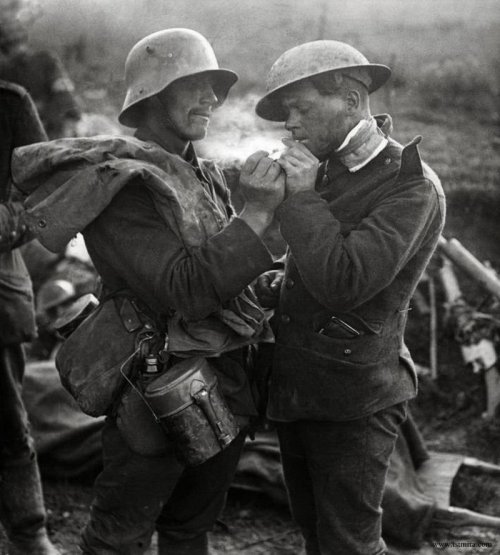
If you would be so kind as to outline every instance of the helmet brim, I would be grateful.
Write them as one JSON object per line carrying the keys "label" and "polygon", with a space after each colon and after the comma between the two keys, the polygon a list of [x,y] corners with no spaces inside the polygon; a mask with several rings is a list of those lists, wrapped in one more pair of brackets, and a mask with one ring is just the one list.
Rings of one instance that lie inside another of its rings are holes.
{"label": "helmet brim", "polygon": [[119,122],[123,125],[128,127],[135,128],[139,126],[142,115],[142,105],[145,100],[152,97],[171,86],[174,83],[187,77],[209,75],[214,77],[214,92],[218,99],[218,106],[224,103],[232,86],[238,81],[238,75],[234,72],[227,69],[220,68],[218,69],[211,69],[182,76],[172,81],[165,87],[145,93],[141,98],[134,102],[129,102],[128,93],[124,101],[122,110],[118,117]]}
{"label": "helmet brim", "polygon": [[348,66],[344,67],[317,73],[288,82],[271,90],[263,97],[258,102],[255,109],[257,115],[264,119],[271,121],[284,121],[288,118],[286,110],[282,107],[281,96],[285,89],[300,82],[305,81],[316,75],[323,75],[335,72],[346,72],[350,69],[365,69],[371,78],[371,82],[368,88],[369,95],[387,82],[391,75],[391,69],[387,66],[380,64],[367,64],[365,65]]}

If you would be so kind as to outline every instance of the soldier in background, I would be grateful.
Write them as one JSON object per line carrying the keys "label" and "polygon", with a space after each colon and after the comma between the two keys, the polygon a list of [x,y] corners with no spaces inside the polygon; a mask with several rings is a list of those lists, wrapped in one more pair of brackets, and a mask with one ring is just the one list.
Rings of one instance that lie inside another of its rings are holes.
{"label": "soldier in background", "polygon": [[33,102],[27,92],[17,85],[0,81],[0,130],[2,137],[0,145],[0,520],[6,531],[9,541],[9,555],[59,555],[58,551],[49,540],[46,529],[46,515],[39,472],[32,438],[29,429],[27,413],[21,398],[22,382],[25,366],[22,343],[34,339],[35,329],[32,288],[27,270],[18,247],[30,238],[23,220],[24,208],[11,189],[9,178],[10,174],[10,160],[13,149],[18,146],[46,140],[47,138]]}
{"label": "soldier in background", "polygon": [[81,110],[74,91],[74,86],[59,58],[52,52],[43,50],[35,51],[27,46],[27,31],[16,15],[19,8],[19,2],[15,1],[8,5],[0,17],[0,79],[18,84],[25,88],[34,100],[42,121],[48,135],[51,139],[76,135],[76,125],[81,117]]}

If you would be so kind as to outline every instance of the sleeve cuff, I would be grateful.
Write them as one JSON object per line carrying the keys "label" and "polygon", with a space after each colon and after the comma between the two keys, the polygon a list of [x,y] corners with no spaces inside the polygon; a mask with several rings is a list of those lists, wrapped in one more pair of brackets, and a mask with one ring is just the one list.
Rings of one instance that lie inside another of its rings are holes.
{"label": "sleeve cuff", "polygon": [[219,252],[217,258],[219,262],[217,269],[211,263],[207,268],[212,277],[213,283],[221,299],[231,298],[237,295],[250,283],[260,275],[272,267],[273,259],[270,252],[262,241],[244,221],[236,217],[218,234],[210,238],[210,249],[212,253]]}
{"label": "sleeve cuff", "polygon": [[234,217],[225,229],[234,242],[234,244],[237,244],[242,255],[242,260],[253,259],[254,265],[261,267],[265,272],[273,264],[274,260],[270,251],[262,240],[250,227],[245,221],[238,217]]}

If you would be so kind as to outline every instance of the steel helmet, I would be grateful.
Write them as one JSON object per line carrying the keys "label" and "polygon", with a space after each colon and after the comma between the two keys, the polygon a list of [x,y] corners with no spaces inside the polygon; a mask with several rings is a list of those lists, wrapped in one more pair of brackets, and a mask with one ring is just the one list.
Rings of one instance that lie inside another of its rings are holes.
{"label": "steel helmet", "polygon": [[124,125],[131,127],[136,127],[139,114],[139,108],[142,101],[157,94],[178,79],[198,74],[212,74],[214,78],[214,91],[220,103],[224,101],[230,88],[238,79],[237,74],[229,70],[219,68],[215,54],[208,40],[199,33],[189,29],[173,28],[154,33],[143,38],[131,49],[125,64],[125,79],[127,91],[123,106],[118,119]]}
{"label": "steel helmet", "polygon": [[37,313],[43,313],[72,299],[75,295],[75,288],[71,282],[61,279],[51,280],[42,285],[36,297]]}
{"label": "steel helmet", "polygon": [[286,86],[316,75],[323,74],[333,71],[339,71],[360,81],[365,85],[370,93],[382,86],[389,78],[391,74],[390,68],[384,65],[369,63],[365,56],[353,47],[345,43],[332,40],[319,40],[300,45],[286,51],[278,58],[269,71],[266,82],[266,95],[257,103],[256,112],[262,118],[273,121],[284,121],[288,117],[280,102],[280,94]]}

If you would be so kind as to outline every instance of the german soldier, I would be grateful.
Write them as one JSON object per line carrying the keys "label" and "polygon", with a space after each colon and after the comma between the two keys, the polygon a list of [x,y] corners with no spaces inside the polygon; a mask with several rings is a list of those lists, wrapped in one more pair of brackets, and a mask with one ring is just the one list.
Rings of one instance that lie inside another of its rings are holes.
{"label": "german soldier", "polygon": [[[98,137],[53,141],[39,147],[19,149],[16,168],[26,175],[40,166],[44,177],[37,196],[47,182],[47,168],[62,162],[64,175],[71,174],[63,196],[49,195],[47,202],[28,212],[37,218],[41,242],[49,246],[47,238],[68,226],[70,233],[82,230],[91,259],[103,282],[102,307],[111,300],[141,316],[148,314],[158,330],[168,327],[168,349],[154,350],[149,358],[137,355],[141,370],[162,368],[167,379],[177,365],[201,351],[212,364],[226,403],[242,431],[219,452],[195,467],[178,460],[170,442],[166,442],[141,398],[136,408],[137,385],[132,382],[112,404],[103,433],[104,470],[96,481],[90,520],[83,534],[83,552],[87,555],[135,555],[145,551],[155,527],[158,532],[160,554],[208,554],[208,533],[220,512],[240,454],[249,420],[257,414],[250,384],[249,345],[271,339],[265,313],[257,303],[249,284],[274,263],[261,237],[274,218],[274,210],[284,197],[284,176],[279,165],[261,152],[250,158],[243,167],[241,181],[246,203],[239,215],[234,214],[223,176],[214,163],[198,158],[192,143],[205,137],[213,111],[223,103],[237,76],[231,70],[220,69],[210,43],[199,33],[186,29],[168,29],[145,37],[130,50],[125,67],[127,93],[119,118],[122,124],[135,129],[135,137]],[[106,347],[91,344],[84,353],[90,366]],[[96,335],[96,342],[115,343],[109,325]],[[126,336],[124,325],[135,320],[124,317],[117,328]],[[54,196],[54,213],[45,212]],[[59,352],[59,356],[76,335],[72,335]],[[64,247],[67,237],[58,244]]]}

